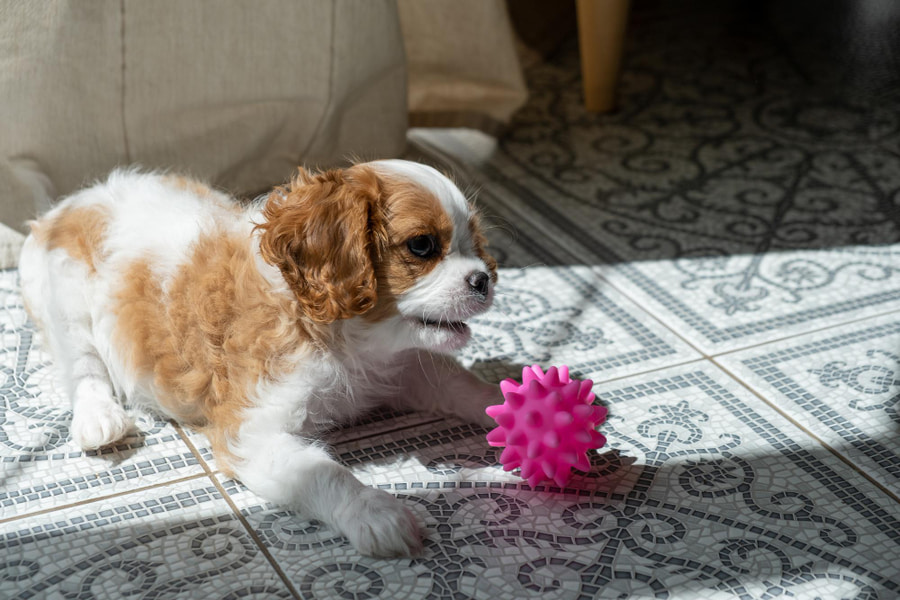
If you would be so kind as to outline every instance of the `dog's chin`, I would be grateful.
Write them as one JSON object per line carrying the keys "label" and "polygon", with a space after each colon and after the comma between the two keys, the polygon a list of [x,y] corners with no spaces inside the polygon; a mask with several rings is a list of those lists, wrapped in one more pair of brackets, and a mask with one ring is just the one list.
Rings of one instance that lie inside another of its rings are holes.
{"label": "dog's chin", "polygon": [[467,323],[461,321],[435,320],[421,318],[407,317],[404,320],[410,329],[417,346],[427,349],[443,352],[451,352],[459,349],[466,345],[471,338],[471,330]]}

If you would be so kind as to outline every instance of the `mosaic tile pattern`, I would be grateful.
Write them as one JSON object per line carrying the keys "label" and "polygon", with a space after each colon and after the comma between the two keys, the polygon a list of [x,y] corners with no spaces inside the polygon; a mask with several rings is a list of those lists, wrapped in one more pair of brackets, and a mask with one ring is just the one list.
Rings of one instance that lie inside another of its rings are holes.
{"label": "mosaic tile pattern", "polygon": [[410,560],[376,560],[359,556],[342,536],[283,507],[272,506],[220,473],[203,436],[143,414],[133,435],[112,449],[84,454],[68,440],[69,410],[39,336],[23,311],[14,270],[0,273],[0,598],[191,598],[516,599],[665,598],[681,600],[794,598],[891,600],[900,597],[900,216],[900,93],[869,97],[817,96],[789,56],[740,17],[719,18],[730,2],[698,3],[646,2],[636,16],[623,82],[623,111],[602,117],[583,113],[575,45],[527,73],[534,94],[498,142],[461,131],[414,131],[410,137],[415,156],[459,172],[463,183],[473,183],[502,272],[495,308],[472,323],[474,340],[459,357],[489,382],[520,375],[522,364],[569,364],[576,376],[594,379],[597,401],[608,407],[607,446],[591,454],[591,470],[574,473],[564,489],[548,483],[531,488],[514,472],[504,472],[481,427],[447,418],[381,409],[325,434],[335,456],[367,484],[392,492],[415,513],[427,536],[425,554]]}
{"label": "mosaic tile pattern", "polygon": [[293,598],[292,594],[218,491],[207,478],[201,478],[171,486],[150,489],[0,524],[0,596],[7,599],[46,598],[88,599],[141,597],[146,598]]}
{"label": "mosaic tile pattern", "polygon": [[482,442],[483,431],[468,425],[448,424],[370,438],[364,442],[335,446],[335,455],[367,483],[392,491],[414,511],[427,529],[426,555],[409,561],[382,561],[357,558],[344,540],[301,517],[263,502],[234,481],[224,486],[303,597],[331,598],[341,586],[362,586],[369,598],[514,598],[666,597],[683,593],[689,598],[765,597],[776,586],[797,596],[852,597],[872,591],[885,599],[900,594],[900,512],[893,501],[827,451],[781,419],[777,413],[744,389],[734,393],[732,380],[711,365],[688,365],[604,386],[599,398],[615,416],[606,429],[611,449],[599,452],[590,473],[577,475],[566,490],[544,485],[534,489],[499,469],[494,451]]}
{"label": "mosaic tile pattern", "polygon": [[[528,74],[532,96],[487,159],[479,144],[454,133],[417,132],[414,139],[420,150],[438,160],[449,158],[482,189],[482,201],[502,226],[492,237],[512,266],[543,264],[594,264],[617,287],[708,355],[895,310],[900,300],[900,220],[897,199],[900,192],[900,97],[812,96],[792,61],[770,38],[755,32],[739,17],[726,18],[698,31],[697,20],[706,23],[700,10],[680,18],[642,21],[630,34],[631,45],[622,85],[621,112],[592,118],[583,113],[577,50],[574,46],[554,60],[534,66]],[[520,244],[511,244],[503,228],[521,228]],[[478,149],[481,162],[470,162]]]}
{"label": "mosaic tile pattern", "polygon": [[722,364],[736,374],[830,446],[877,478],[880,483],[900,497],[900,313],[800,337],[725,356],[720,359]]}
{"label": "mosaic tile pattern", "polygon": [[[489,381],[499,381],[506,377],[521,377],[521,365],[547,362],[551,358],[570,367],[573,373],[594,373],[603,380],[634,372],[695,359],[701,356],[664,327],[650,319],[621,295],[607,285],[588,267],[549,268],[533,267],[524,270],[501,270],[502,285],[491,311],[472,322],[475,341],[460,353],[464,363],[472,365]],[[494,363],[503,365],[492,373],[487,367]]]}

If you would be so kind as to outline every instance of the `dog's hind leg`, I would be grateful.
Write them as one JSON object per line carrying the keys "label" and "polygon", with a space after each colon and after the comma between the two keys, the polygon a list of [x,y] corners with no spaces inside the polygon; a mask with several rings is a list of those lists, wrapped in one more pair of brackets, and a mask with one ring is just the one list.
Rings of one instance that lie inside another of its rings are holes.
{"label": "dog's hind leg", "polygon": [[72,439],[84,450],[96,449],[108,445],[124,437],[133,426],[133,422],[116,398],[109,372],[93,343],[90,318],[87,313],[75,314],[71,310],[57,311],[45,329],[51,351],[62,372],[71,403],[73,415],[70,430]]}
{"label": "dog's hind leg", "polygon": [[115,399],[112,385],[106,367],[93,348],[85,347],[76,350],[70,366],[71,386],[70,390],[73,414],[71,429],[72,438],[82,449],[96,449],[113,443],[124,437],[133,426],[133,422],[119,402]]}
{"label": "dog's hind leg", "polygon": [[41,327],[54,360],[61,372],[72,407],[73,415],[70,432],[74,441],[83,449],[94,449],[110,444],[124,437],[132,426],[132,421],[115,397],[109,372],[94,344],[91,310],[91,295],[84,266],[72,260],[61,249],[49,252],[31,235],[26,240],[20,261],[20,276],[23,294],[31,314]]}

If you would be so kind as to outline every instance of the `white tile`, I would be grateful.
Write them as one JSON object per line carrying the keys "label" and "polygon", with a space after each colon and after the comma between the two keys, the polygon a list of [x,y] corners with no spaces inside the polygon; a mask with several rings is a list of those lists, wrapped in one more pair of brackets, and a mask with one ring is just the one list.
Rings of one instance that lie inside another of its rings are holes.
{"label": "white tile", "polygon": [[900,593],[900,506],[715,366],[703,362],[636,376],[602,386],[597,397],[610,408],[610,418],[602,428],[610,440],[601,454],[614,453],[615,462],[595,463],[593,475],[575,477],[565,491],[545,487],[534,490],[498,468],[480,430],[462,424],[442,423],[336,446],[334,453],[366,483],[396,494],[417,516],[427,535],[426,554],[414,560],[380,561],[361,558],[335,533],[287,510],[267,504],[232,481],[225,487],[299,591],[313,595],[339,583],[406,594],[455,590],[466,597],[520,598],[631,593],[638,597],[660,593],[682,598],[759,597],[777,583],[796,593],[857,593],[867,588],[887,597]]}
{"label": "white tile", "polygon": [[520,377],[522,367],[537,363],[545,368],[552,365],[568,365],[573,374],[589,373],[597,381],[613,378],[697,359],[699,354],[606,283],[588,266],[547,266],[517,270],[507,269],[501,271],[495,305],[484,315],[472,320],[473,340],[460,354],[465,364],[474,365],[487,381],[498,382],[507,377]]}
{"label": "white tile", "polygon": [[896,313],[723,356],[717,359],[728,369],[831,447],[862,468],[887,488],[900,496],[900,313]]}
{"label": "white tile", "polygon": [[0,596],[7,598],[123,598],[129,597],[220,598],[231,597],[288,598],[292,596],[271,565],[209,479],[202,477],[175,485],[149,489],[0,524]]}
{"label": "white tile", "polygon": [[824,328],[896,309],[900,300],[896,264],[900,263],[900,247],[871,250],[861,246],[832,249],[769,252],[763,255],[737,254],[719,256],[682,258],[677,260],[645,261],[598,268],[604,276],[686,339],[708,354],[715,354],[804,333],[814,328]]}

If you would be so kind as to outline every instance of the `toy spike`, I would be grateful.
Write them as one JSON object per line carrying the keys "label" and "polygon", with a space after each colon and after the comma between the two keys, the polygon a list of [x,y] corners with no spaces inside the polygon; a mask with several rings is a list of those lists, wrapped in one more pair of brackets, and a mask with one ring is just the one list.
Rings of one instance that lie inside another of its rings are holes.
{"label": "toy spike", "polygon": [[501,455],[501,461],[504,465],[504,467],[510,467],[504,470],[512,470],[521,464],[521,458],[518,449],[514,447],[506,447]]}
{"label": "toy spike", "polygon": [[499,427],[490,431],[487,435],[487,440],[490,446],[505,446],[507,442],[507,432],[505,428]]}
{"label": "toy spike", "polygon": [[585,380],[580,382],[580,388],[578,393],[578,397],[585,402],[592,402],[594,398],[590,391],[592,387],[593,383],[591,380]]}
{"label": "toy spike", "polygon": [[560,381],[560,375],[559,370],[554,366],[550,366],[547,371],[544,379],[549,383],[547,384],[553,385]]}
{"label": "toy spike", "polygon": [[525,386],[532,381],[535,381],[543,378],[544,374],[536,364],[531,369],[527,368],[523,369],[523,380],[522,385]]}
{"label": "toy spike", "polygon": [[501,392],[505,395],[511,391],[516,391],[519,387],[519,383],[512,379],[508,378],[500,383]]}
{"label": "toy spike", "polygon": [[509,412],[504,412],[499,414],[494,417],[497,422],[501,426],[506,429],[510,429],[514,426],[515,422],[515,417],[513,413]]}
{"label": "toy spike", "polygon": [[504,404],[487,408],[486,413],[497,421],[498,426],[488,434],[488,443],[493,446],[506,446],[499,458],[505,471],[521,468],[520,474],[533,487],[548,479],[563,488],[571,475],[572,467],[582,471],[591,469],[587,451],[602,447],[606,442],[606,437],[595,429],[606,420],[607,412],[605,407],[593,405],[592,380],[572,380],[567,366],[550,366],[545,373],[538,364],[523,368],[521,384],[508,378],[499,384],[505,399]]}
{"label": "toy spike", "polygon": [[554,423],[555,427],[560,428],[564,428],[573,423],[575,419],[572,413],[564,410],[560,410],[554,414]]}
{"label": "toy spike", "polygon": [[525,397],[523,394],[513,391],[511,391],[506,394],[507,401],[510,407],[514,410],[518,410],[524,405],[525,401]]}

